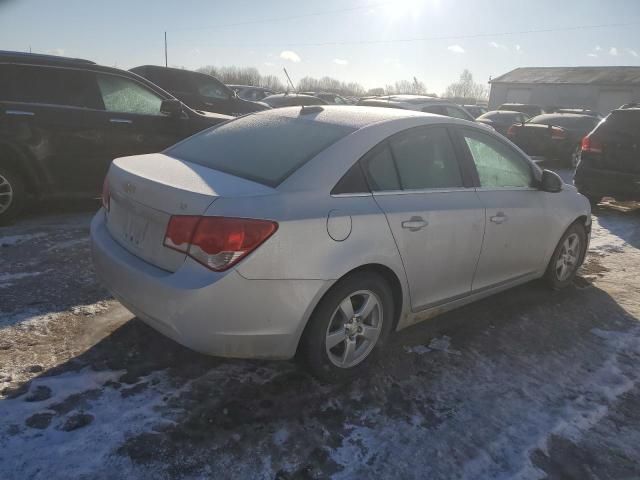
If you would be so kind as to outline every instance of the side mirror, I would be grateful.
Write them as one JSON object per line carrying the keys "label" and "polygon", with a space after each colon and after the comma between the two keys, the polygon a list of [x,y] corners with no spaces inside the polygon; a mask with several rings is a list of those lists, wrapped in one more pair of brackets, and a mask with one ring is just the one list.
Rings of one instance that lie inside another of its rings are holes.
{"label": "side mirror", "polygon": [[183,111],[183,107],[182,102],[176,99],[166,99],[162,101],[160,109],[161,113],[162,113],[170,117],[176,117],[182,115]]}
{"label": "side mirror", "polygon": [[544,169],[542,173],[542,177],[540,183],[540,189],[543,191],[553,193],[560,192],[564,183],[561,177],[556,173],[552,171]]}

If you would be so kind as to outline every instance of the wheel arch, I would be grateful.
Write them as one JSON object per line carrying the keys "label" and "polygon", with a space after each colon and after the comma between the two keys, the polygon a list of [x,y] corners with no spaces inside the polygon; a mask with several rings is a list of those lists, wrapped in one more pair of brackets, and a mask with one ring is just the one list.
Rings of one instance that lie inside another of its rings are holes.
{"label": "wheel arch", "polygon": [[4,166],[12,170],[16,174],[21,176],[28,194],[32,194],[36,192],[37,188],[37,181],[35,173],[27,160],[27,158],[19,149],[7,142],[0,142],[0,166]]}
{"label": "wheel arch", "polygon": [[321,302],[338,283],[347,278],[357,273],[364,272],[373,272],[379,275],[388,283],[391,290],[394,303],[394,311],[393,322],[391,332],[395,331],[402,315],[405,301],[403,287],[400,279],[393,269],[380,263],[368,263],[354,268],[345,273],[339,278],[335,280],[332,284],[317,300],[307,316],[305,324],[298,339],[298,344],[296,348],[296,356],[300,347],[302,337],[308,326],[313,313]]}

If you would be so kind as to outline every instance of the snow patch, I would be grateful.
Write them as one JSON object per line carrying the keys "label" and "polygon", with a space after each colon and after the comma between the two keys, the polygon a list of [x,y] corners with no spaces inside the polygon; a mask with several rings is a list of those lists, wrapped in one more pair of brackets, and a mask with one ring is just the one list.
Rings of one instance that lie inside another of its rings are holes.
{"label": "snow patch", "polygon": [[0,274],[0,289],[9,287],[13,285],[12,281],[19,280],[23,278],[38,276],[43,274],[47,272],[21,272],[23,273],[5,274]]}
{"label": "snow patch", "polygon": [[46,236],[46,233],[42,232],[40,233],[24,234],[9,236],[0,237],[0,246],[5,246],[3,247],[12,246],[26,242],[42,237]]}
{"label": "snow patch", "polygon": [[438,351],[454,355],[459,355],[463,354],[459,351],[450,349],[451,338],[445,335],[445,336],[435,338],[431,340],[428,346],[423,345],[407,346],[404,347],[405,352],[410,353],[422,355],[434,351]]}

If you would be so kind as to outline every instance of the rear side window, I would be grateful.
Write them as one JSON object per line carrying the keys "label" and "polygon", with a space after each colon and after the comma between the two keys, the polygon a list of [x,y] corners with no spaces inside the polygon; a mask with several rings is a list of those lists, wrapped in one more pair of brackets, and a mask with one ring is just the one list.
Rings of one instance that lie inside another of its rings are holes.
{"label": "rear side window", "polygon": [[213,77],[201,74],[196,74],[191,78],[199,94],[207,98],[222,100],[226,100],[230,98],[231,92],[227,87]]}
{"label": "rear side window", "polygon": [[388,147],[381,148],[373,153],[365,162],[365,167],[371,184],[372,190],[377,191],[434,189],[445,188],[458,188],[463,186],[462,178],[455,153],[446,129],[438,127],[437,128],[419,129],[398,137],[390,139]]}
{"label": "rear side window", "polygon": [[301,118],[271,116],[249,116],[241,117],[200,133],[168,149],[165,153],[175,158],[187,161],[270,186],[275,187],[310,159],[354,130],[348,127],[328,124]]}
{"label": "rear side window", "polygon": [[137,83],[132,80],[114,75],[104,75],[98,74],[97,78],[105,109],[114,112],[129,113],[149,115],[161,115],[160,107],[161,109],[162,98],[150,90]]}
{"label": "rear side window", "polygon": [[439,105],[429,105],[431,106],[426,106],[422,108],[422,111],[427,113],[431,113],[441,115],[446,115],[446,113],[443,107]]}
{"label": "rear side window", "polygon": [[473,120],[466,112],[458,108],[449,106],[445,106],[446,115],[450,117],[466,120]]}
{"label": "rear side window", "polygon": [[98,109],[102,107],[102,101],[98,90],[94,72],[63,68],[14,65],[12,101],[45,104]]}

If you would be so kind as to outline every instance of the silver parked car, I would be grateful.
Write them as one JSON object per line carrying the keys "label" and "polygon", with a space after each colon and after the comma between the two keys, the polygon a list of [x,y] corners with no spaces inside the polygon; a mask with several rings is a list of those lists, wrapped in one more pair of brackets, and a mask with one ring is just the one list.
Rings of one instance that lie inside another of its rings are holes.
{"label": "silver parked car", "polygon": [[317,376],[330,381],[348,377],[362,369],[391,333],[439,313],[545,275],[553,287],[569,285],[586,252],[591,226],[589,202],[552,172],[540,170],[521,150],[499,135],[468,121],[405,110],[361,107],[307,106],[264,111],[235,119],[194,136],[158,154],[115,159],[105,182],[103,204],[90,226],[95,269],[108,288],[134,314],[160,332],[197,351],[226,357],[291,359],[298,351]]}

